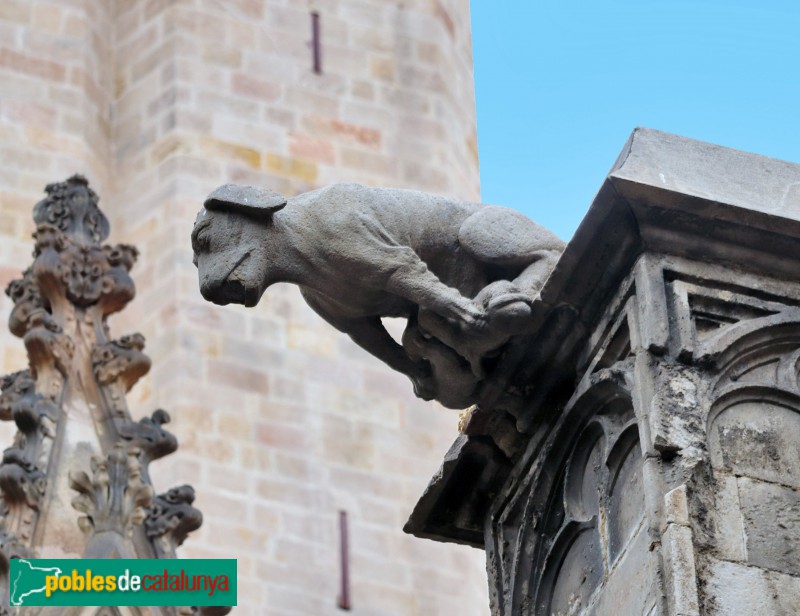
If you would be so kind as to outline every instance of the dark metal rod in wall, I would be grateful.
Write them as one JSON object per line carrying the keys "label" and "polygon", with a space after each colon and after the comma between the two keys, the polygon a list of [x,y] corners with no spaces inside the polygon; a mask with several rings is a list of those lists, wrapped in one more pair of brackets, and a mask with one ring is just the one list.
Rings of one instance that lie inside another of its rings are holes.
{"label": "dark metal rod in wall", "polygon": [[347,519],[347,511],[339,511],[340,540],[340,555],[341,577],[341,583],[340,594],[338,600],[338,608],[345,610],[351,610],[350,593],[349,566],[348,526]]}
{"label": "dark metal rod in wall", "polygon": [[313,72],[317,74],[322,74],[321,44],[320,39],[320,16],[318,12],[311,12],[312,26],[312,39],[313,61]]}

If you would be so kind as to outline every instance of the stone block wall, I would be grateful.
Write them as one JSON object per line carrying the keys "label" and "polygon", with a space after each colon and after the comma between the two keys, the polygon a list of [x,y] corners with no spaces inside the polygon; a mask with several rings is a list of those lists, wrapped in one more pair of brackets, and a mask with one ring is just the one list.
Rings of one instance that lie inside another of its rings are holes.
{"label": "stone block wall", "polygon": [[[464,0],[407,1],[347,0],[302,3],[272,0],[139,0],[46,2],[7,0],[0,9],[0,77],[4,84],[0,107],[0,283],[16,277],[32,251],[30,211],[45,184],[78,172],[88,175],[112,224],[112,241],[136,244],[142,254],[132,273],[139,293],[129,308],[111,319],[112,335],[142,331],[154,369],[128,396],[135,418],[162,407],[170,411],[181,448],[168,462],[152,464],[157,489],[193,482],[206,523],[183,547],[183,556],[238,557],[241,614],[337,614],[338,574],[338,510],[349,512],[353,612],[357,614],[487,614],[483,553],[404,536],[401,526],[456,431],[457,414],[414,399],[409,384],[314,316],[292,287],[271,288],[257,309],[212,306],[200,298],[188,238],[198,207],[209,190],[224,182],[256,183],[290,195],[338,180],[417,188],[471,199],[479,198],[468,3]],[[3,331],[0,343],[3,370],[17,370],[26,363],[22,343]],[[318,76],[311,71],[311,10],[320,14],[323,70]],[[12,304],[3,296],[0,308],[7,315]]]}
{"label": "stone block wall", "polygon": [[[110,38],[107,34],[113,24],[112,4],[101,2],[28,2],[24,0],[11,0],[0,7],[0,163],[0,283],[3,287],[29,263],[33,247],[31,235],[35,228],[31,215],[32,205],[42,198],[44,185],[80,171],[89,175],[101,194],[109,190],[109,159],[111,128],[110,108],[112,95],[107,86],[111,82],[112,66],[106,61],[110,53]],[[0,332],[0,355],[4,372],[16,370],[27,361],[21,344],[3,327]],[[10,313],[11,303],[4,294],[0,300],[0,310],[5,317]]]}

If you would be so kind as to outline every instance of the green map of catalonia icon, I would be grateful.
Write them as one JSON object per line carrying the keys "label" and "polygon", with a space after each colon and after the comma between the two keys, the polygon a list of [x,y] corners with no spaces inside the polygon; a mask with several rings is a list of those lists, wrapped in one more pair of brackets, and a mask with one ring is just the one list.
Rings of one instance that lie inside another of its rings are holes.
{"label": "green map of catalonia icon", "polygon": [[59,577],[62,573],[62,569],[55,567],[37,567],[33,565],[25,559],[15,559],[12,562],[18,563],[18,570],[17,574],[11,582],[10,604],[13,606],[20,606],[24,605],[24,599],[30,595],[45,592],[46,581],[46,577],[54,575]]}

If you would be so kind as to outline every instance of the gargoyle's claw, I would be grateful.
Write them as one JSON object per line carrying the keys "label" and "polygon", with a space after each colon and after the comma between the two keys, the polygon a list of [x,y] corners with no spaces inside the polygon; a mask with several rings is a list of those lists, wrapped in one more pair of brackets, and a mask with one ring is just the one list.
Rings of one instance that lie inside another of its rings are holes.
{"label": "gargoyle's claw", "polygon": [[524,327],[532,315],[531,300],[527,297],[520,294],[509,294],[496,297],[489,304],[487,308],[487,313],[489,316],[489,323],[491,328],[504,332],[510,332],[517,331]]}

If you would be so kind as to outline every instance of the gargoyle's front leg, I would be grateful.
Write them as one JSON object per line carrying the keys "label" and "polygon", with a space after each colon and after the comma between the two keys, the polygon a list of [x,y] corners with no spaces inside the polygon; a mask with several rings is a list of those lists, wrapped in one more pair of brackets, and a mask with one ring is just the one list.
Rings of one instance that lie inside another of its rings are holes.
{"label": "gargoyle's front leg", "polygon": [[415,395],[428,401],[434,397],[431,368],[427,360],[416,361],[411,358],[403,347],[396,342],[386,330],[379,318],[374,317],[355,319],[337,322],[337,327],[342,331],[348,334],[351,339],[362,348],[388,365],[393,369],[402,373],[410,378],[414,386]]}
{"label": "gargoyle's front leg", "polygon": [[443,283],[411,249],[405,249],[399,260],[399,264],[387,280],[385,290],[442,316],[468,326],[481,325],[486,316],[483,310],[470,299],[463,296],[458,290]]}

